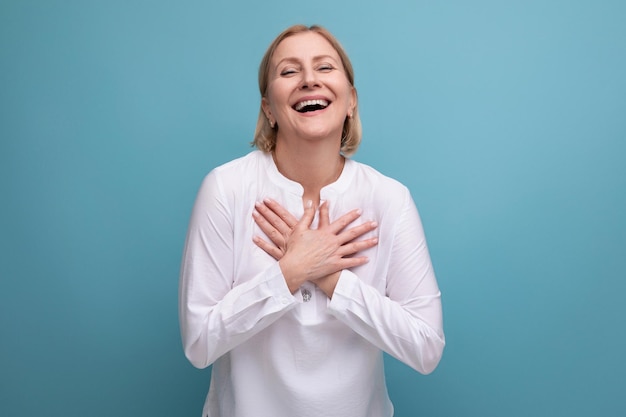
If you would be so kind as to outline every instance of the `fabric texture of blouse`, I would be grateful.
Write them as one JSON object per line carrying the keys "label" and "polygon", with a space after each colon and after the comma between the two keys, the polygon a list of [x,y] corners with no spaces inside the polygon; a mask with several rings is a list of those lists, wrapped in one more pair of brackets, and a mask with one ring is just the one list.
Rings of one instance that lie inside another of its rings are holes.
{"label": "fabric texture of blouse", "polygon": [[383,351],[424,374],[430,373],[439,363],[445,343],[442,323],[441,296],[434,274],[420,218],[407,187],[365,165],[348,158],[339,179],[321,190],[321,198],[329,203],[331,221],[355,208],[362,209],[362,216],[351,225],[372,220],[378,221],[379,227],[361,238],[378,236],[379,244],[363,252],[369,259],[368,263],[342,272],[331,300],[312,283],[306,282],[294,295],[289,291],[277,261],[252,242],[255,234],[267,238],[255,223],[252,214],[256,201],[273,198],[299,219],[303,214],[302,187],[279,173],[269,153],[255,151],[212,170],[202,182],[191,216],[182,262],[179,293],[180,324],[185,355],[198,369],[213,365],[210,386],[202,416],[219,417],[383,417],[393,416],[393,407],[387,393],[383,365]]}

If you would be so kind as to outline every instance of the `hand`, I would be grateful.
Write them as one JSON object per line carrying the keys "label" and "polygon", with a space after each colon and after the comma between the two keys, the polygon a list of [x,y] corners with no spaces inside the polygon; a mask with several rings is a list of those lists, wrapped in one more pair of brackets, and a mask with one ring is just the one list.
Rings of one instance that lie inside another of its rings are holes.
{"label": "hand", "polygon": [[299,220],[275,201],[270,199],[265,199],[263,203],[259,202],[255,204],[256,211],[252,213],[255,221],[259,227],[268,237],[271,241],[271,243],[264,240],[258,236],[253,237],[254,243],[277,260],[280,260],[286,251],[286,243]]}
{"label": "hand", "polygon": [[257,224],[270,239],[271,243],[259,237],[254,238],[254,243],[278,260],[289,287],[294,293],[304,281],[313,281],[331,297],[341,270],[361,265],[368,261],[367,257],[354,255],[377,244],[377,237],[357,241],[356,239],[377,227],[376,222],[367,222],[351,228],[346,228],[361,215],[360,210],[353,210],[331,223],[329,217],[328,203],[322,203],[319,208],[319,222],[317,229],[310,229],[316,210],[311,202],[305,206],[305,213],[299,221],[275,201],[267,200],[256,204],[257,211],[253,215]]}

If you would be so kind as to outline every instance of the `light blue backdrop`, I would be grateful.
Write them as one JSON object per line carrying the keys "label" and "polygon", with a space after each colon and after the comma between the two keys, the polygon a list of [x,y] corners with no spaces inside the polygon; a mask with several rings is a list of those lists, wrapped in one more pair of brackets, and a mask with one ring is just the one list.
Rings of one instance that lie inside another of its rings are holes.
{"label": "light blue backdrop", "polygon": [[201,179],[212,167],[248,152],[258,109],[256,69],[265,48],[277,33],[294,22],[324,24],[340,38],[354,62],[365,135],[357,158],[408,184],[421,211],[442,292],[448,345],[439,369],[426,378],[388,359],[388,383],[399,417],[618,416],[626,411],[626,283],[626,2],[620,1],[334,1],[303,2],[171,1],[91,1],[1,0],[0,5],[0,416],[199,416],[210,372],[196,370],[183,359],[177,320],[177,274],[189,212]]}

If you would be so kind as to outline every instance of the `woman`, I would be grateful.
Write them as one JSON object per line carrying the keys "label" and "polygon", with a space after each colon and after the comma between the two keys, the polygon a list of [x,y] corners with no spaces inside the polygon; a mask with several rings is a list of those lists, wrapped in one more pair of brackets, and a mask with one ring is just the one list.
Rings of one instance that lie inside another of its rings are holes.
{"label": "woman", "polygon": [[352,65],[336,39],[325,28],[296,25],[284,31],[270,45],[260,65],[259,76],[261,107],[254,143],[259,149],[215,169],[203,181],[191,217],[182,265],[180,287],[180,316],[184,351],[191,363],[200,368],[213,364],[211,382],[202,416],[294,417],[298,416],[381,417],[394,415],[385,385],[382,351],[392,355],[425,375],[437,366],[444,348],[440,296],[419,217],[407,187],[348,157],[357,149],[361,135]]}

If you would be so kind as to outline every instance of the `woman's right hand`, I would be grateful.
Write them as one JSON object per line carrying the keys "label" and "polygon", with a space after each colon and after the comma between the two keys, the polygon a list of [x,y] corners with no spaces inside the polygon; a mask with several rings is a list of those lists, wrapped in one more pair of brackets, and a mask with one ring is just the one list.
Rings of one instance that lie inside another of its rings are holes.
{"label": "woman's right hand", "polygon": [[[306,281],[313,281],[319,284],[324,284],[324,291],[331,296],[334,285],[328,285],[330,276],[333,275],[335,285],[341,270],[358,266],[368,262],[368,257],[354,255],[377,244],[377,237],[360,240],[356,240],[376,228],[378,223],[370,221],[350,228],[347,227],[361,215],[360,210],[352,210],[331,223],[329,217],[328,203],[324,202],[316,209],[311,201],[305,204],[304,214],[299,221],[279,204],[272,200],[266,200],[262,203],[258,203],[254,217],[257,224],[270,239],[271,243],[255,236],[254,242],[269,254],[277,259],[290,290],[294,292]],[[319,211],[319,220],[317,229],[310,228],[317,210]]]}

